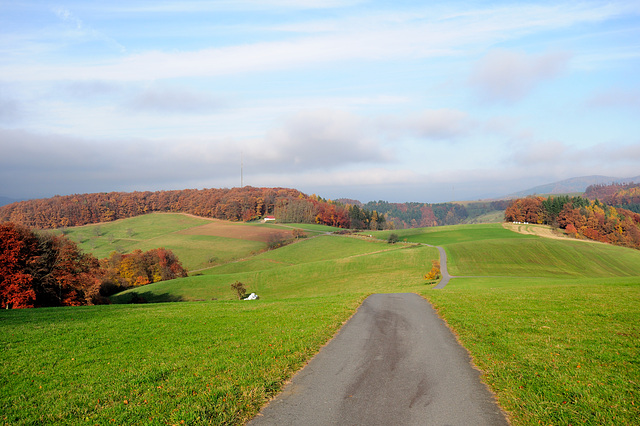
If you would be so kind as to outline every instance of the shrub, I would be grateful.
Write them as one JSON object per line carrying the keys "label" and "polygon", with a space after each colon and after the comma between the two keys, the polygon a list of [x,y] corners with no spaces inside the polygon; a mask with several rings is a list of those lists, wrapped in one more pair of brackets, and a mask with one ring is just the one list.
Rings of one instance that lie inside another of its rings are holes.
{"label": "shrub", "polygon": [[399,240],[399,238],[397,234],[395,233],[391,233],[388,238],[388,243],[390,244],[394,244],[398,242]]}
{"label": "shrub", "polygon": [[242,282],[238,281],[234,282],[236,283],[231,284],[231,288],[235,291],[239,300],[245,299],[246,295],[246,288]]}
{"label": "shrub", "polygon": [[307,236],[305,232],[301,229],[300,228],[296,228],[292,230],[292,233],[293,237],[297,239],[302,238],[306,238]]}
{"label": "shrub", "polygon": [[432,263],[432,268],[429,273],[424,276],[425,280],[430,280],[428,281],[437,280],[441,278],[441,276],[440,264],[439,260],[433,260]]}

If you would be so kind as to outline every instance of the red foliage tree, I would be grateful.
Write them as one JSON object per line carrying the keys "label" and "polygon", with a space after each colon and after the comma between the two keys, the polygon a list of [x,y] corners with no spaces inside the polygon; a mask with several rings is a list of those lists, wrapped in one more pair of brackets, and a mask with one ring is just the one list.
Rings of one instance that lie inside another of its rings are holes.
{"label": "red foliage tree", "polygon": [[22,308],[34,306],[36,295],[33,285],[33,277],[29,272],[36,260],[33,255],[37,249],[37,240],[34,235],[25,228],[12,223],[0,224],[0,307],[4,309],[9,308]]}
{"label": "red foliage tree", "polygon": [[0,224],[0,307],[5,308],[23,308],[45,306],[73,306],[86,304],[92,292],[97,291],[99,273],[97,260],[93,256],[81,253],[76,244],[63,236],[39,235],[24,227],[10,223]]}

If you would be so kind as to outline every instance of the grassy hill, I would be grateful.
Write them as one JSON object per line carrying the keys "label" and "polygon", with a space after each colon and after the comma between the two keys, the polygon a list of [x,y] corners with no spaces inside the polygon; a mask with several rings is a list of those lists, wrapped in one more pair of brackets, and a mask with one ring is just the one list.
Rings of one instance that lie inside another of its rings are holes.
{"label": "grassy hill", "polygon": [[[95,423],[124,422],[213,424],[240,424],[255,414],[261,405],[281,388],[283,382],[305,363],[354,311],[368,293],[414,291],[428,298],[452,327],[484,373],[483,377],[511,417],[512,424],[633,424],[639,417],[640,343],[640,251],[572,240],[553,240],[512,232],[497,224],[401,230],[396,231],[406,243],[386,244],[387,231],[374,234],[381,239],[320,234],[281,248],[251,256],[228,256],[234,260],[197,272],[186,278],[134,289],[149,300],[200,300],[194,302],[42,309],[0,312],[0,423],[23,424],[84,421]],[[436,249],[420,243],[445,246],[453,274],[465,277],[453,279],[444,290],[433,290],[422,278],[437,255]],[[154,238],[192,238],[200,222],[189,223],[178,229],[166,222]],[[262,298],[251,302],[233,300],[230,284],[239,279]],[[115,297],[124,302],[131,292]]]}
{"label": "grassy hill", "polygon": [[184,214],[170,213],[154,213],[100,224],[87,225],[59,230],[78,243],[83,250],[92,253],[98,258],[104,258],[114,251],[127,253],[139,248],[144,251],[160,247],[169,248],[178,256],[184,267],[191,271],[210,267],[214,265],[222,264],[254,254],[267,248],[270,236],[284,239],[291,238],[291,231],[295,228],[303,229],[308,235],[316,235],[337,229],[328,226],[308,224],[282,225],[255,223],[236,223],[196,217]]}

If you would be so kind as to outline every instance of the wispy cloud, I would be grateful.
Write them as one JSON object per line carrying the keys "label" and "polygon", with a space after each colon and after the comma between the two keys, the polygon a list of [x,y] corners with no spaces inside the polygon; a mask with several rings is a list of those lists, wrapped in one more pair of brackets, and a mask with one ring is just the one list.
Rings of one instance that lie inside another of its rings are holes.
{"label": "wispy cloud", "polygon": [[266,160],[277,161],[280,167],[300,169],[332,169],[347,164],[355,164],[365,162],[386,162],[391,160],[392,155],[383,149],[379,142],[374,138],[366,119],[347,112],[336,110],[313,110],[300,113],[290,119],[280,127],[268,133],[261,148],[263,150],[262,161]]}
{"label": "wispy cloud", "polygon": [[150,87],[136,94],[128,104],[131,109],[138,111],[150,111],[172,113],[178,113],[211,112],[219,109],[225,106],[227,102],[205,93],[197,93],[189,89],[181,88],[155,87]]}
{"label": "wispy cloud", "polygon": [[427,110],[416,113],[406,117],[392,116],[382,117],[377,120],[379,126],[388,136],[393,138],[409,136],[425,139],[434,140],[443,140],[454,141],[468,134],[477,128],[477,123],[464,111],[449,109],[438,109],[434,110]]}
{"label": "wispy cloud", "polygon": [[[524,5],[516,7],[477,10],[451,16],[443,12],[438,16],[425,19],[424,13],[404,14],[393,20],[382,14],[354,27],[338,19],[334,22],[335,31],[279,41],[251,43],[190,51],[144,51],[119,58],[81,65],[67,66],[60,64],[48,64],[46,73],[42,73],[42,64],[0,67],[0,73],[13,80],[100,79],[127,81],[189,77],[212,77],[222,75],[292,69],[339,61],[373,61],[438,57],[456,57],[467,51],[483,49],[499,42],[531,32],[605,19],[622,11],[622,7],[590,8],[587,4],[581,7]],[[514,93],[540,74],[553,71],[553,67],[562,65],[562,56],[554,54],[541,56],[532,62],[532,58],[501,55],[502,70],[516,67],[516,71],[534,67],[536,72],[525,78],[524,82],[512,83]],[[490,79],[493,74],[507,71],[495,70],[486,65],[479,69],[479,81]],[[77,26],[83,24],[63,9],[57,14]],[[500,96],[516,96],[504,93]]]}
{"label": "wispy cloud", "polygon": [[146,2],[135,1],[125,5],[104,5],[103,8],[112,11],[136,13],[186,13],[216,11],[242,11],[251,10],[262,11],[287,10],[302,10],[325,9],[349,7],[360,4],[367,0],[307,0],[303,1],[291,0],[223,0],[209,1],[205,0],[199,1],[197,0],[193,1],[180,1]]}
{"label": "wispy cloud", "polygon": [[51,10],[60,20],[67,24],[69,24],[74,31],[71,35],[72,37],[86,39],[84,38],[100,40],[123,53],[125,53],[127,49],[113,38],[87,25],[79,18],[67,8],[60,7],[56,7]]}
{"label": "wispy cloud", "polygon": [[470,78],[471,85],[477,88],[483,100],[491,102],[503,102],[512,103],[522,99],[539,84],[546,80],[554,78],[560,74],[566,67],[570,54],[563,52],[554,52],[537,55],[529,55],[525,53],[507,50],[494,50],[487,54],[477,65]]}

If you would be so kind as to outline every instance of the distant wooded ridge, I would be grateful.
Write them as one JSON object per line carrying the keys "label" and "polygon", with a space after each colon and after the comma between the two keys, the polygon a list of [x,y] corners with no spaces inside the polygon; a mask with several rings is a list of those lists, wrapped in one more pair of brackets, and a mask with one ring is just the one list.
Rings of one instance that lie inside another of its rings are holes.
{"label": "distant wooded ridge", "polygon": [[295,189],[242,187],[229,189],[192,189],[150,192],[119,192],[79,194],[23,201],[0,207],[0,222],[11,222],[39,229],[57,228],[112,221],[153,212],[175,212],[192,214],[197,216],[236,221],[248,221],[257,219],[267,215],[273,215],[280,221],[292,223],[316,223],[343,228],[370,229],[385,229],[386,223],[384,215],[355,206],[348,206],[313,195],[309,196]]}
{"label": "distant wooded ridge", "polygon": [[[314,194],[309,196],[295,189],[242,187],[229,189],[188,189],[184,190],[79,194],[16,202],[0,207],[0,222],[18,223],[33,228],[44,229],[65,227],[112,221],[153,212],[177,212],[234,221],[249,221],[271,214],[281,222],[298,223],[318,223],[342,228],[361,229],[410,228],[460,224],[488,213],[504,211],[511,202],[507,200],[464,203],[392,203],[384,201],[372,201],[365,204],[353,199],[327,200]],[[585,197],[591,200],[597,199],[607,205],[640,213],[640,184],[610,184],[588,186]]]}
{"label": "distant wooded ridge", "polygon": [[273,214],[280,222],[297,223],[318,223],[342,228],[359,229],[397,229],[457,224],[489,212],[502,211],[508,206],[508,201],[477,202],[467,205],[456,203],[429,204],[425,203],[391,203],[384,201],[377,201],[364,204],[356,200],[344,199],[333,201],[325,199],[314,194],[309,196],[295,189],[242,187],[229,189],[191,189],[166,191],[122,192],[79,194],[23,201],[0,207],[0,222],[12,222],[39,229],[57,228],[112,221],[153,212],[176,212],[192,214],[197,216],[236,221],[249,221]]}
{"label": "distant wooded ridge", "polygon": [[585,192],[585,197],[591,200],[598,200],[613,207],[625,208],[636,213],[640,213],[640,184],[636,183],[628,183],[624,184],[618,183],[607,185],[593,185],[588,187]]}

